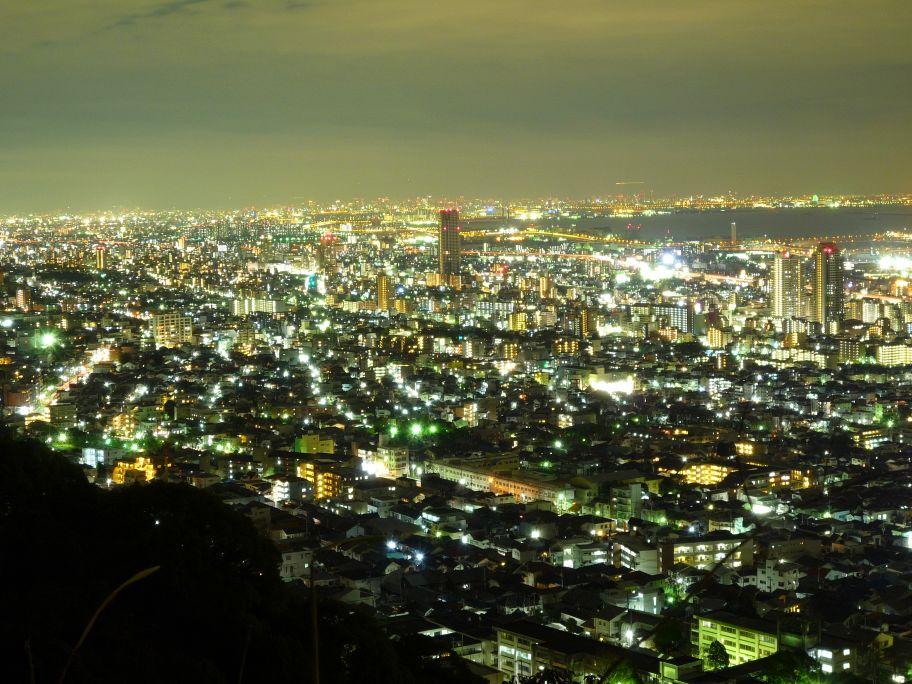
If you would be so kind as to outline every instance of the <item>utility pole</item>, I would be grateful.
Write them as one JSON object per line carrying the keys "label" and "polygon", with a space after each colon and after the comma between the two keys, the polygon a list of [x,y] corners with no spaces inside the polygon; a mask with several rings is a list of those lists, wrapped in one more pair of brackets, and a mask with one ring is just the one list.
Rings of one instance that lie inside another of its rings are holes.
{"label": "utility pole", "polygon": [[312,632],[313,668],[313,678],[314,684],[320,684],[320,679],[319,645],[318,626],[317,597],[316,587],[314,579],[314,565],[312,559],[310,568],[311,590],[311,610]]}
{"label": "utility pole", "polygon": [[313,654],[313,680],[314,684],[320,684],[319,640],[318,629],[317,594],[315,580],[315,562],[316,548],[311,550],[311,555],[309,573],[311,593],[310,597],[311,605],[312,648]]}

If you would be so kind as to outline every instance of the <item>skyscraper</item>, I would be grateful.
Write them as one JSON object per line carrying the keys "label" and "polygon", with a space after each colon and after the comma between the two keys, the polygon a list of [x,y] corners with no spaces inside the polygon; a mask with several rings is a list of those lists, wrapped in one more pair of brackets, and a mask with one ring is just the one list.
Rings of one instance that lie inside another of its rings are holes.
{"label": "skyscraper", "polygon": [[683,302],[677,303],[657,304],[652,306],[652,313],[662,327],[676,328],[682,332],[687,333],[693,333],[694,329],[694,310],[691,304]]}
{"label": "skyscraper", "polygon": [[815,251],[815,267],[813,319],[825,327],[831,322],[842,320],[844,313],[844,278],[843,259],[836,244],[831,242],[823,242],[818,245]]}
{"label": "skyscraper", "polygon": [[785,318],[798,317],[802,316],[802,295],[803,291],[802,268],[802,260],[800,256],[786,251],[776,254],[773,268],[772,281],[772,313],[774,317]]}
{"label": "skyscraper", "polygon": [[551,279],[548,275],[541,275],[539,279],[539,297],[542,299],[546,299],[551,298],[553,286]]}
{"label": "skyscraper", "polygon": [[96,269],[99,271],[103,271],[107,268],[106,257],[107,255],[105,246],[98,246],[95,251],[96,261]]}
{"label": "skyscraper", "polygon": [[580,312],[579,319],[579,335],[584,338],[588,338],[592,332],[592,316],[588,308],[584,307]]}
{"label": "skyscraper", "polygon": [[376,296],[377,308],[382,311],[385,311],[389,309],[389,279],[387,275],[383,273],[377,274],[376,289]]}
{"label": "skyscraper", "polygon": [[736,222],[731,222],[730,227],[730,240],[733,245],[738,243],[737,236],[737,227]]}
{"label": "skyscraper", "polygon": [[330,274],[338,272],[338,239],[331,233],[325,233],[319,240],[316,247],[316,257],[318,267],[323,274]]}
{"label": "skyscraper", "polygon": [[183,344],[192,342],[193,332],[192,317],[176,313],[155,314],[152,319],[152,329],[156,347],[177,347]]}
{"label": "skyscraper", "polygon": [[31,310],[31,291],[27,288],[18,288],[16,294],[16,307],[21,310],[27,312]]}
{"label": "skyscraper", "polygon": [[439,212],[438,250],[439,256],[439,273],[446,276],[459,274],[462,248],[459,221],[459,213],[457,209],[444,209]]}

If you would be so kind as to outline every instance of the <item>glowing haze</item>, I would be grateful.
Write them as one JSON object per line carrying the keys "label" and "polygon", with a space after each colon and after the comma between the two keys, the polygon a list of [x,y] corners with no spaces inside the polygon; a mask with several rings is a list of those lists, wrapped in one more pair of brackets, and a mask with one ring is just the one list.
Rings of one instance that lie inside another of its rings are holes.
{"label": "glowing haze", "polygon": [[47,0],[5,3],[0,28],[0,132],[0,212],[128,206],[222,207],[356,196],[602,194],[616,191],[615,181],[637,179],[658,193],[722,192],[896,192],[909,190],[912,100],[911,4],[906,0],[771,0],[763,3],[726,0],[462,0],[455,2],[396,0]]}

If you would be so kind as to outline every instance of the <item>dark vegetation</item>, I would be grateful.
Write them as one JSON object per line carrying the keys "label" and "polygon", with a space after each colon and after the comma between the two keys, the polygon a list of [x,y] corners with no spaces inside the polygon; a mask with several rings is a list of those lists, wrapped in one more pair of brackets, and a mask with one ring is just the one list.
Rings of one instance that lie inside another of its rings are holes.
{"label": "dark vegetation", "polygon": [[[313,680],[309,592],[284,584],[278,576],[276,553],[270,542],[257,534],[248,519],[209,494],[184,485],[159,482],[108,492],[89,484],[80,469],[36,443],[0,439],[0,682],[58,682],[66,669],[65,682],[241,682]],[[434,651],[389,640],[369,613],[339,603],[319,601],[321,682],[472,682],[472,678],[456,657],[435,659],[421,655]],[[122,590],[103,610],[78,650],[74,649],[97,607],[120,585],[140,571],[158,566],[158,570]]]}

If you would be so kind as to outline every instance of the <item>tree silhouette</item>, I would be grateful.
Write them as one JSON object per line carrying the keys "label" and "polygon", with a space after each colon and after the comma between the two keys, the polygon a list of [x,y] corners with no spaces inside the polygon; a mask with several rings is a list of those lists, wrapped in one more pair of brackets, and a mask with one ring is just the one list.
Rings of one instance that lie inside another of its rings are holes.
{"label": "tree silhouette", "polygon": [[679,622],[672,620],[668,620],[661,623],[656,629],[652,637],[655,648],[661,653],[666,654],[671,652],[678,648],[686,639],[686,635],[684,630]]}
{"label": "tree silhouette", "polygon": [[727,668],[730,661],[730,656],[722,643],[715,639],[710,645],[707,651],[706,660],[709,668],[713,670]]}
{"label": "tree silhouette", "polygon": [[819,663],[803,652],[797,651],[779,651],[767,659],[763,675],[763,679],[770,684],[811,684],[819,681],[822,672]]}
{"label": "tree silhouette", "polygon": [[[179,484],[156,482],[107,492],[89,484],[80,468],[35,443],[15,442],[0,434],[0,636],[0,681],[57,682],[66,668],[66,682],[168,682],[308,681],[313,669],[308,595],[280,581],[277,550],[255,531],[250,520],[205,491]],[[319,603],[319,635],[322,681],[372,682],[474,681],[458,657],[434,659],[421,650],[389,640],[368,611],[328,600]],[[159,569],[133,582],[124,582],[155,566]]]}
{"label": "tree silhouette", "polygon": [[524,684],[569,684],[573,681],[570,673],[565,670],[559,670],[550,668],[546,668],[530,676],[522,678],[521,681]]}

